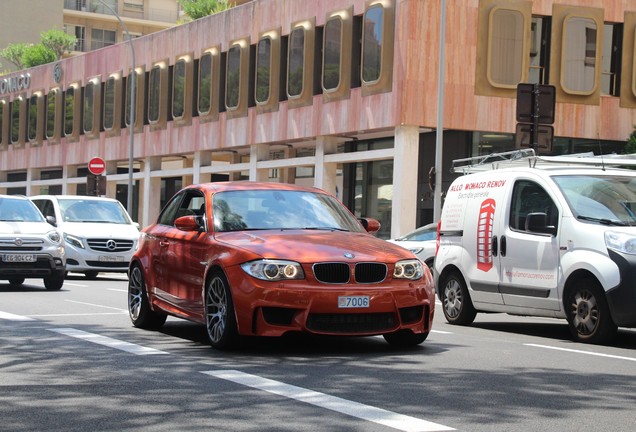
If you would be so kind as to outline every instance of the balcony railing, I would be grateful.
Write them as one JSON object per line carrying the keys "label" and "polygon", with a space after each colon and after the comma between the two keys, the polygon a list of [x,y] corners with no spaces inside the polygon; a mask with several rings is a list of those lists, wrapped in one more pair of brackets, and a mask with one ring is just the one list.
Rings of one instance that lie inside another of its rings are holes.
{"label": "balcony railing", "polygon": [[[178,8],[171,9],[165,8],[151,8],[145,7],[144,3],[131,1],[125,1],[120,9],[117,0],[102,0],[110,7],[121,17],[141,19],[170,23],[176,23],[178,18]],[[112,11],[101,2],[96,0],[64,0],[64,7],[65,9],[95,13],[113,15]]]}

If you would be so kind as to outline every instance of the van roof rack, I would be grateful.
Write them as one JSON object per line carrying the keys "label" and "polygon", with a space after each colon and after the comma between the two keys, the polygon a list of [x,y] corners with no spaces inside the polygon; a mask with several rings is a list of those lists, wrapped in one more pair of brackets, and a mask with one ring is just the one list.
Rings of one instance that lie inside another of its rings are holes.
{"label": "van roof rack", "polygon": [[636,167],[636,154],[620,155],[616,154],[596,155],[592,152],[574,154],[558,156],[537,156],[534,149],[528,148],[511,151],[478,156],[467,158],[452,160],[451,172],[467,174],[483,171],[495,170],[503,168],[525,166],[533,168],[539,166],[545,166],[551,164],[569,166],[575,165],[625,167]]}

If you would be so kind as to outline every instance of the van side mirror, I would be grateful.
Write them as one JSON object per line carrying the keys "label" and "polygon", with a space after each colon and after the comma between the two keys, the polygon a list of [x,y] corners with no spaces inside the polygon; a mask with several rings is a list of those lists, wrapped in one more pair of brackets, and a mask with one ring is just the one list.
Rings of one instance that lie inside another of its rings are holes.
{"label": "van side mirror", "polygon": [[525,230],[529,232],[547,234],[554,236],[556,235],[557,230],[555,226],[547,226],[547,217],[546,213],[540,212],[534,212],[526,215]]}

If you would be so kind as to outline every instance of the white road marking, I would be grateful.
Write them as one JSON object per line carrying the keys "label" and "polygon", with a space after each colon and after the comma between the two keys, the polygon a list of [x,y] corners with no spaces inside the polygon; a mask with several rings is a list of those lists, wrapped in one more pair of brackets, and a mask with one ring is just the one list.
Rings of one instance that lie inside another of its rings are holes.
{"label": "white road marking", "polygon": [[48,329],[51,331],[105,346],[138,355],[145,355],[168,354],[167,352],[162,351],[122,341],[108,337],[86,332],[71,328],[59,328],[57,329]]}
{"label": "white road marking", "polygon": [[84,316],[98,316],[109,315],[107,316],[116,315],[121,315],[128,314],[128,312],[123,310],[119,312],[113,312],[91,313],[86,313],[64,314],[38,314],[30,315],[30,317],[35,317],[39,318],[46,317],[61,317]]}
{"label": "white road marking", "polygon": [[431,333],[446,334],[453,334],[452,332],[436,330],[431,330]]}
{"label": "white road marking", "polygon": [[88,285],[80,284],[68,283],[70,282],[65,281],[64,284],[64,286],[84,287],[84,288],[88,287]]}
{"label": "white road marking", "polygon": [[636,358],[621,356],[612,355],[608,354],[592,352],[587,351],[564,348],[535,344],[523,344],[528,346],[548,349],[569,352],[589,355],[622,360],[632,361],[636,361]]}
{"label": "white road marking", "polygon": [[108,289],[110,291],[123,292],[127,293],[129,291],[126,289],[115,289],[112,288]]}
{"label": "white road marking", "polygon": [[219,370],[215,371],[203,371],[202,373],[281,396],[296,400],[379,424],[403,431],[416,432],[450,431],[455,429],[439,424],[389,411],[306,389],[234,370]]}
{"label": "white road marking", "polygon": [[129,313],[128,312],[128,311],[124,309],[112,307],[96,304],[71,300],[65,300],[65,301],[73,303],[80,304],[97,307],[115,310],[121,312]]}
{"label": "white road marking", "polygon": [[29,317],[17,315],[5,312],[0,311],[0,319],[2,319],[12,321],[33,321],[34,319]]}

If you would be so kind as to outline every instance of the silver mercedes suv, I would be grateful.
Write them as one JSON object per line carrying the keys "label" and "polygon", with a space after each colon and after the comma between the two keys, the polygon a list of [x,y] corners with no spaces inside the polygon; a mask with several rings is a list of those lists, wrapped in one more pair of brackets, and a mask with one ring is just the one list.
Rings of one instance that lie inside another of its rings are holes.
{"label": "silver mercedes suv", "polygon": [[63,286],[66,270],[65,250],[62,235],[55,226],[55,218],[45,218],[35,205],[28,198],[20,196],[0,195],[0,280],[8,280],[11,285],[21,285],[28,278],[42,278],[47,290],[59,290]]}

